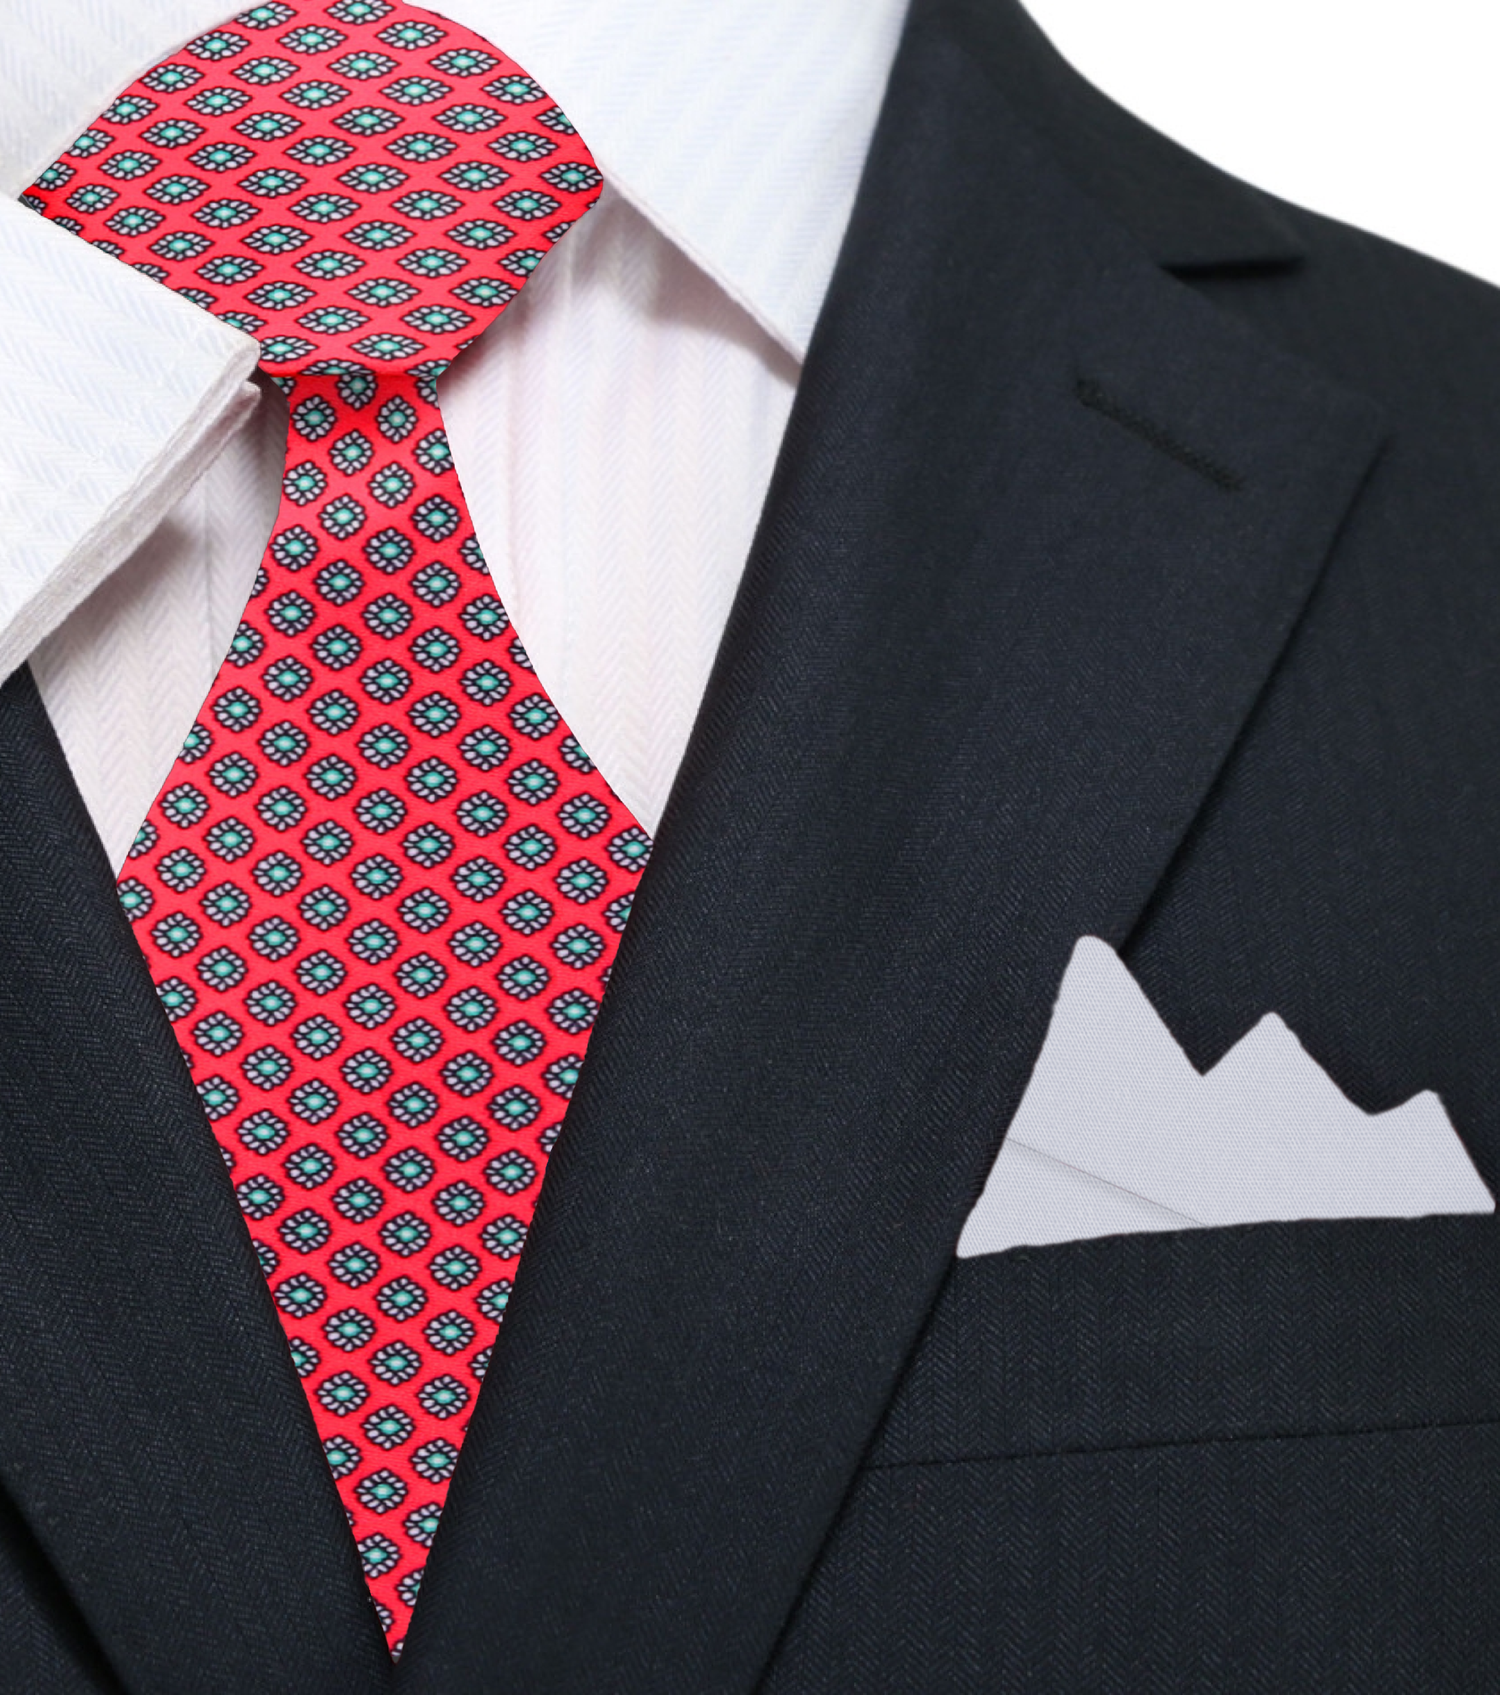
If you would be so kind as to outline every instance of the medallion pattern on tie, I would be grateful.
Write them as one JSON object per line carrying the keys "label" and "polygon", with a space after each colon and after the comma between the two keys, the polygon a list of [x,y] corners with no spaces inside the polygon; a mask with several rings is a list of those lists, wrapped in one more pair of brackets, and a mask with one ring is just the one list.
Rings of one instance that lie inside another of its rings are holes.
{"label": "medallion pattern on tie", "polygon": [[649,843],[561,722],[492,588],[454,472],[436,401],[435,376],[506,303],[599,190],[601,176],[564,115],[517,64],[451,21],[387,0],[339,0],[325,7],[261,4],[193,41],[118,97],[25,197],[40,211],[260,339],[262,365],[289,395],[291,419],[281,510],[248,607],[210,696],[133,849],[119,888],[225,1155],[394,1651],[398,1651],[550,1151],[574,1084]]}

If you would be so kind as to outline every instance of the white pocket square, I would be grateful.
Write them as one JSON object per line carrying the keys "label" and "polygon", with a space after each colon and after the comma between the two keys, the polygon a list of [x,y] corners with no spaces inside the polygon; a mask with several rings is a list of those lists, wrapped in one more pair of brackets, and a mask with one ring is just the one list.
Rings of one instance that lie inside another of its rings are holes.
{"label": "white pocket square", "polygon": [[1385,1113],[1366,1114],[1349,1101],[1276,1015],[1268,1014],[1207,1073],[1198,1073],[1111,947],[1086,936],[1074,947],[1041,1054],[986,1186],[959,1237],[960,1257],[1113,1234],[1296,1219],[1411,1217],[1441,1213],[1492,1213],[1496,1208],[1436,1094],[1427,1090]]}

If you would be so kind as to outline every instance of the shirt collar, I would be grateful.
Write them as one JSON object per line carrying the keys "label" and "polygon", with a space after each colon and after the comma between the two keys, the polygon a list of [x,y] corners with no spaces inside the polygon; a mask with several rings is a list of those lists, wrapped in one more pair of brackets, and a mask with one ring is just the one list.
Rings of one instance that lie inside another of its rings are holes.
{"label": "shirt collar", "polygon": [[799,361],[804,357],[850,213],[905,12],[905,0],[714,0],[483,0],[427,0],[428,5],[482,34],[521,64],[571,116],[607,179]]}

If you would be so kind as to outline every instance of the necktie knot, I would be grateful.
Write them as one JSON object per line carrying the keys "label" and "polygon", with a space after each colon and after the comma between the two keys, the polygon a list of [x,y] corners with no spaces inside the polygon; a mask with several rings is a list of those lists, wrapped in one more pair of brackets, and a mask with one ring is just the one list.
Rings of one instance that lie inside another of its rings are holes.
{"label": "necktie knot", "polygon": [[274,376],[380,374],[434,377],[510,302],[549,249],[598,196],[603,179],[567,117],[517,64],[452,22],[387,0],[338,0],[319,14],[287,5],[262,5],[197,38],[123,94],[35,184],[29,203],[259,339],[262,367]]}

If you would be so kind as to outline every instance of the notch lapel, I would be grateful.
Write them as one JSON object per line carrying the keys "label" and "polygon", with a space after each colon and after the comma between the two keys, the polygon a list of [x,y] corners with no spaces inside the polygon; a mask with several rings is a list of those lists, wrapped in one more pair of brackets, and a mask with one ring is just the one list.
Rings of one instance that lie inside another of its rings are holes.
{"label": "notch lapel", "polygon": [[259,1694],[370,1695],[390,1685],[390,1663],[310,1414],[209,1128],[115,893],[112,877],[28,671],[21,670],[0,691],[0,1031],[0,1482],[29,1524],[124,1686],[138,1695]]}
{"label": "notch lapel", "polygon": [[504,1332],[465,1445],[399,1676],[410,1695],[742,1693],[755,1684],[911,1349],[1034,1062],[1069,952],[1080,933],[1122,943],[1185,833],[1293,629],[1381,437],[1372,407],[1250,336],[1162,272],[1142,245],[1066,175],[1000,93],[972,43],[924,5],[910,24],[747,574],[543,1195]]}

